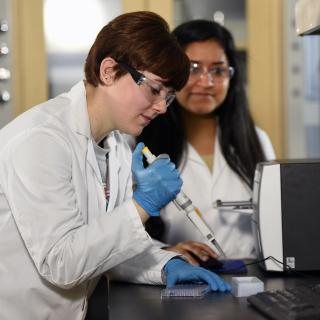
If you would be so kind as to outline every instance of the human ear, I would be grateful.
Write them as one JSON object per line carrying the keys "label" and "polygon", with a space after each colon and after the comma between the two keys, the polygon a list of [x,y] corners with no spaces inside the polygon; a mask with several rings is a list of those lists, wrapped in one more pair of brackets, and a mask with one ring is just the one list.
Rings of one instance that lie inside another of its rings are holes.
{"label": "human ear", "polygon": [[111,85],[113,82],[115,73],[114,71],[114,67],[116,64],[115,60],[109,57],[108,57],[103,60],[102,61],[100,65],[100,79],[103,84],[107,85]]}

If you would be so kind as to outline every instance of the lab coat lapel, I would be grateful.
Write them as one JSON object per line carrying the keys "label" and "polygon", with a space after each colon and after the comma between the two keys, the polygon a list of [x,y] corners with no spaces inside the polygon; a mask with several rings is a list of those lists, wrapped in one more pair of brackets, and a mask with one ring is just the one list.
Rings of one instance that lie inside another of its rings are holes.
{"label": "lab coat lapel", "polygon": [[72,88],[66,95],[71,99],[71,103],[69,117],[68,121],[70,124],[70,128],[76,133],[84,138],[82,146],[85,151],[87,148],[87,143],[89,138],[91,134],[89,118],[87,108],[86,93],[84,85],[82,81],[81,81]]}
{"label": "lab coat lapel", "polygon": [[[90,126],[87,108],[86,94],[85,87],[83,81],[79,81],[66,95],[71,101],[69,116],[68,120],[71,130],[75,133],[76,139],[74,142],[74,149],[77,154],[78,162],[82,178],[75,175],[74,179],[75,179],[74,183],[78,185],[81,183],[82,187],[76,189],[79,193],[77,198],[83,215],[86,220],[88,219],[88,193],[87,168],[88,144],[90,136]],[[83,187],[83,181],[85,181],[85,185]]]}
{"label": "lab coat lapel", "polygon": [[[86,97],[86,93],[84,85],[82,81],[81,81],[72,88],[67,95],[71,99],[71,103],[69,117],[68,122],[70,123],[70,127],[76,136],[77,137],[75,149],[78,154],[79,159],[84,159],[83,155],[87,155],[88,142],[91,136],[89,119],[88,115]],[[78,161],[81,168],[81,171],[85,176],[86,172],[86,161]]]}
{"label": "lab coat lapel", "polygon": [[118,197],[119,187],[119,175],[120,165],[117,153],[117,147],[116,140],[113,133],[112,132],[108,138],[108,144],[110,148],[109,157],[109,172],[110,192],[110,196],[108,205],[107,212],[111,211],[115,207],[117,198]]}
{"label": "lab coat lapel", "polygon": [[227,167],[227,163],[222,153],[221,147],[219,142],[218,135],[216,135],[215,141],[214,154],[213,169],[212,188],[214,189],[219,181],[223,176],[224,172],[225,171]]}
{"label": "lab coat lapel", "polygon": [[90,139],[88,144],[87,163],[87,180],[89,196],[88,204],[89,208],[88,210],[89,214],[89,224],[91,220],[96,218],[96,212],[101,214],[106,212],[106,202],[102,180],[101,175],[97,161],[95,153],[92,139]]}
{"label": "lab coat lapel", "polygon": [[92,139],[90,139],[88,145],[87,161],[89,165],[94,173],[94,175],[99,184],[102,185],[102,181],[101,174],[99,168],[94,150],[93,142]]}
{"label": "lab coat lapel", "polygon": [[[94,173],[97,180],[102,184],[101,177],[95,154],[91,135],[90,124],[87,107],[86,94],[85,87],[82,81],[75,86],[70,90],[69,94],[72,100],[71,110],[71,115],[73,119],[72,129],[75,131],[79,138],[79,146],[84,154],[88,153],[87,154],[87,162],[91,167]],[[83,169],[85,169],[85,163],[83,163]],[[85,170],[82,171],[85,172]]]}
{"label": "lab coat lapel", "polygon": [[[212,177],[211,182],[211,188],[214,189],[223,175],[227,167],[227,163],[224,157],[223,157],[218,137],[216,134],[214,150],[213,168],[212,173],[210,171],[199,154],[198,153],[192,146],[189,142],[188,145],[188,150],[187,148],[188,155],[187,155],[189,160],[197,163],[202,165],[203,167],[202,173],[206,175],[206,177]],[[208,179],[204,177],[203,182],[208,181]]]}
{"label": "lab coat lapel", "polygon": [[[204,165],[207,168],[203,160],[199,154],[190,143],[188,143],[187,154],[188,159],[193,162]],[[209,170],[208,168],[208,172],[210,172]]]}
{"label": "lab coat lapel", "polygon": [[192,185],[194,186],[192,187],[200,188],[204,190],[210,190],[211,187],[212,175],[208,167],[199,154],[193,147],[190,143],[188,143],[187,156],[188,160],[192,165],[193,169],[192,171],[196,170],[196,174],[201,182],[201,186]]}

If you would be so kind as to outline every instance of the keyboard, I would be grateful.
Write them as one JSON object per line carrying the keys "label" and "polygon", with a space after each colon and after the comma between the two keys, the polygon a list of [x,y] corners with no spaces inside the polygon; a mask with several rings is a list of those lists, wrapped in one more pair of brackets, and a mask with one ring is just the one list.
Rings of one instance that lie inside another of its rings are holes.
{"label": "keyboard", "polygon": [[318,284],[296,286],[296,287],[283,290],[261,292],[247,298],[248,303],[256,309],[271,319],[280,320],[315,320],[320,319],[320,283]]}

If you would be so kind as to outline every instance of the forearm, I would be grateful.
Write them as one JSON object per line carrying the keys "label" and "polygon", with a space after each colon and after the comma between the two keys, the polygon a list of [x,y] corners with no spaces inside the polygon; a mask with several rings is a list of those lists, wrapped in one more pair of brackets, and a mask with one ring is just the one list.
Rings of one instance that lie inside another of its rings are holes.
{"label": "forearm", "polygon": [[115,267],[108,272],[109,277],[113,280],[118,280],[131,282],[135,283],[158,284],[164,284],[162,270],[168,261],[178,255],[174,253],[162,250],[158,247],[153,246],[148,249],[140,254],[134,257]]}
{"label": "forearm", "polygon": [[[118,207],[113,211],[108,214],[98,216],[88,225],[84,224],[76,228],[70,227],[69,231],[63,234],[58,233],[57,228],[45,237],[49,240],[29,245],[29,248],[40,275],[53,284],[63,288],[70,288],[86,280],[104,272],[118,264],[140,253],[152,245],[152,241],[144,230],[143,226],[132,202]],[[28,237],[23,237],[28,240]]]}

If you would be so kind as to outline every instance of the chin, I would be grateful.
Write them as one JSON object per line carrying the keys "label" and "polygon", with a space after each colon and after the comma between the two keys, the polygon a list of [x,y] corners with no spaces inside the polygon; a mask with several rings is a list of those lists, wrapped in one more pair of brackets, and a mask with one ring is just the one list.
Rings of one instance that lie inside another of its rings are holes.
{"label": "chin", "polygon": [[126,133],[136,137],[137,135],[138,137],[141,133],[143,129],[143,127],[138,127],[140,128],[135,128],[131,130],[127,130],[129,131],[127,132]]}
{"label": "chin", "polygon": [[184,108],[195,114],[202,115],[210,114],[216,110],[219,106],[217,103],[211,103],[213,102],[205,103],[198,103],[200,102],[196,103],[189,104],[189,106]]}
{"label": "chin", "polygon": [[216,111],[217,107],[212,107],[212,106],[209,108],[199,108],[199,107],[192,110],[191,112],[196,115],[203,116],[207,116],[211,115]]}

